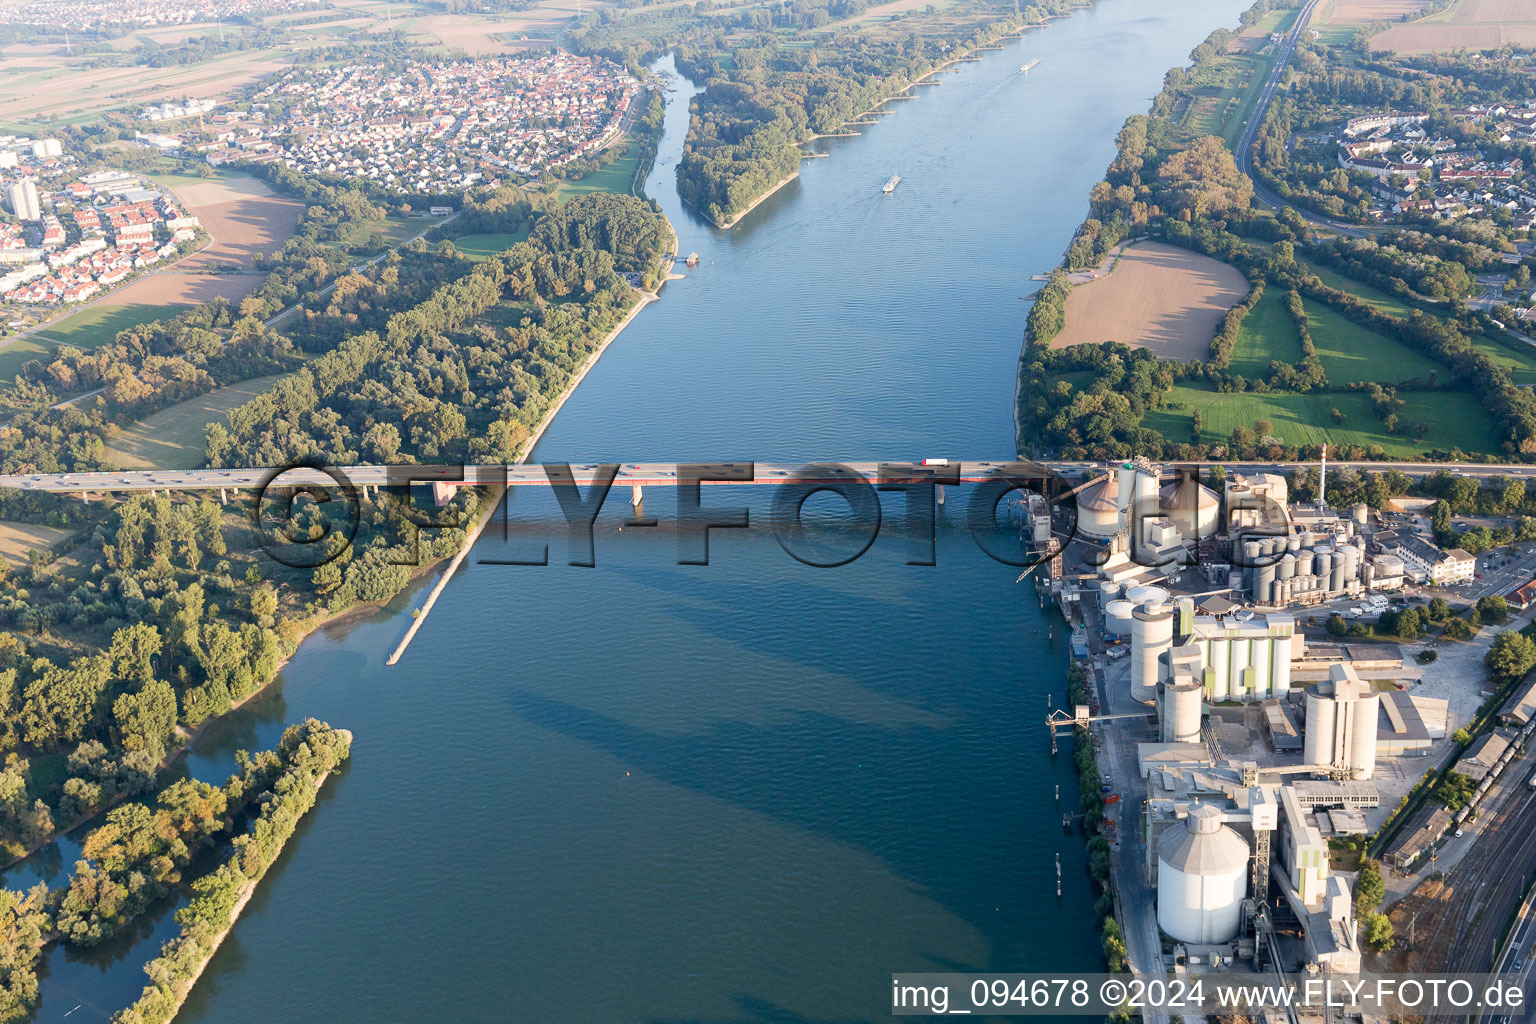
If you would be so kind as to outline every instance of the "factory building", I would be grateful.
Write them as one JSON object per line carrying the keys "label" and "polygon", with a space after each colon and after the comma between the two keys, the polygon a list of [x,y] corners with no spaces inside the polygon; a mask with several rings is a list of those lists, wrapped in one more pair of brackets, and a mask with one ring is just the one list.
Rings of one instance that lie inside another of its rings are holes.
{"label": "factory building", "polygon": [[1198,650],[1200,669],[1196,676],[1202,683],[1207,699],[1214,701],[1232,699],[1248,701],[1284,696],[1290,691],[1290,663],[1303,640],[1296,630],[1294,618],[1284,614],[1269,614],[1246,619],[1194,616],[1191,634],[1184,644]]}
{"label": "factory building", "polygon": [[1305,764],[1328,767],[1354,780],[1370,780],[1374,771],[1380,702],[1378,694],[1370,684],[1361,681],[1351,666],[1340,664],[1331,668],[1329,680],[1315,684],[1306,691],[1306,719],[1303,760]]}
{"label": "factory building", "polygon": [[1158,925],[1169,937],[1192,946],[1227,946],[1226,956],[1237,953],[1236,940],[1245,920],[1244,905],[1258,894],[1249,891],[1252,880],[1265,877],[1268,896],[1281,896],[1302,923],[1306,961],[1331,972],[1358,972],[1361,952],[1356,937],[1352,895],[1347,880],[1331,873],[1328,837],[1365,833],[1359,807],[1375,804],[1372,783],[1303,781],[1290,786],[1262,780],[1263,768],[1233,761],[1224,767],[1161,766],[1149,773],[1146,809],[1147,835],[1147,882],[1156,888]]}
{"label": "factory building", "polygon": [[1228,532],[1261,527],[1283,521],[1288,495],[1288,484],[1283,476],[1276,474],[1258,474],[1246,475],[1233,473],[1226,478],[1223,495],[1227,513],[1226,520]]}

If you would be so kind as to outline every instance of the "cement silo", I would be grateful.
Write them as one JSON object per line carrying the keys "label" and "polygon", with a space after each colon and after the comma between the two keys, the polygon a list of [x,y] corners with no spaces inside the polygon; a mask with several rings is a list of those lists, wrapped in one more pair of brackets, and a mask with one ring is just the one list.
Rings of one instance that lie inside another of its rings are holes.
{"label": "cement silo", "polygon": [[1341,664],[1330,667],[1330,680],[1315,684],[1307,690],[1304,750],[1304,763],[1343,770],[1349,778],[1363,781],[1371,778],[1374,772],[1380,696],[1370,684],[1360,680],[1352,668]]}
{"label": "cement silo", "polygon": [[1249,856],[1249,845],[1231,828],[1222,824],[1220,810],[1207,804],[1192,808],[1182,827],[1175,826],[1164,831],[1158,841],[1157,917],[1160,928],[1177,941],[1206,945],[1228,942],[1237,936],[1241,920],[1241,904],[1246,892]]}
{"label": "cement silo", "polygon": [[1139,608],[1150,602],[1167,603],[1171,600],[1170,592],[1165,588],[1153,585],[1144,585],[1130,588],[1125,597]]}
{"label": "cement silo", "polygon": [[1186,476],[1181,480],[1162,489],[1159,496],[1159,507],[1162,514],[1172,520],[1185,540],[1209,538],[1216,533],[1220,520],[1220,499],[1216,492],[1200,484],[1192,476]]}
{"label": "cement silo", "polygon": [[1266,561],[1256,569],[1256,585],[1254,591],[1254,599],[1257,604],[1272,604],[1274,596],[1274,588],[1277,572],[1276,566],[1271,561]]}
{"label": "cement silo", "polygon": [[1159,679],[1159,657],[1172,648],[1173,632],[1173,613],[1165,603],[1152,601],[1133,611],[1131,661],[1132,665],[1131,694],[1133,699],[1145,703],[1156,701]]}
{"label": "cement silo", "polygon": [[1132,635],[1132,628],[1134,605],[1128,600],[1119,599],[1109,602],[1104,608],[1105,628],[1120,637],[1127,637]]}
{"label": "cement silo", "polygon": [[1175,630],[1177,635],[1181,637],[1187,637],[1192,633],[1195,613],[1195,606],[1193,598],[1186,596],[1182,596],[1175,601]]}
{"label": "cement silo", "polygon": [[1078,531],[1088,537],[1096,539],[1107,539],[1114,536],[1120,528],[1120,505],[1117,475],[1110,473],[1078,492],[1076,506]]}
{"label": "cement silo", "polygon": [[1313,576],[1315,553],[1308,549],[1301,549],[1297,554],[1297,562],[1296,571],[1298,576],[1303,577]]}
{"label": "cement silo", "polygon": [[1162,738],[1165,743],[1199,743],[1200,735],[1203,690],[1200,684],[1187,676],[1181,676],[1180,681],[1164,687],[1163,694]]}
{"label": "cement silo", "polygon": [[1351,725],[1352,736],[1345,767],[1349,769],[1351,778],[1357,780],[1368,780],[1373,777],[1377,738],[1380,694],[1367,684],[1361,684],[1363,688],[1357,701]]}
{"label": "cement silo", "polygon": [[1305,725],[1303,763],[1310,765],[1331,765],[1333,760],[1335,725],[1335,706],[1331,692],[1323,692],[1321,686],[1308,688],[1305,701]]}
{"label": "cement silo", "polygon": [[1297,570],[1297,556],[1288,552],[1279,559],[1277,574],[1277,579],[1288,581],[1295,577]]}

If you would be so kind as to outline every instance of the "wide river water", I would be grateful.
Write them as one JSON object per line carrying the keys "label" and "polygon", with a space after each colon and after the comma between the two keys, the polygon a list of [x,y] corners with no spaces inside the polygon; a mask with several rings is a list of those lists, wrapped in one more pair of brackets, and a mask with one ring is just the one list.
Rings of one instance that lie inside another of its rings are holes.
{"label": "wide river water", "polygon": [[[619,530],[631,511],[614,493],[597,526],[596,569],[568,568],[563,528],[548,494],[518,494],[512,541],[484,538],[396,668],[383,665],[424,594],[419,586],[380,614],[311,636],[270,689],[204,737],[188,763],[197,776],[222,782],[238,748],[270,747],[284,725],[311,715],[355,732],[352,762],[329,785],[198,984],[180,1020],[200,1022],[848,1022],[886,1019],[892,971],[1097,969],[1101,959],[1080,835],[1063,833],[1055,806],[1077,804],[1069,755],[1052,760],[1042,722],[1047,693],[1061,695],[1064,639],[1011,567],[991,561],[970,540],[953,497],[939,526],[936,567],[907,566],[899,495],[887,495],[885,528],[866,556],[840,569],[812,569],[788,557],[766,528],[769,489],[713,488],[706,504],[752,506],[753,529],[715,532],[709,566],[678,566],[671,494],[648,494],[645,510],[660,526]],[[1058,261],[1127,115],[1145,110],[1167,70],[1251,0],[1104,0],[917,88],[854,138],[822,140],[800,177],[726,232],[681,209],[673,186],[693,87],[677,80],[658,162],[646,185],[701,263],[634,320],[564,407],[534,454],[536,460],[1008,458],[1013,453],[1012,397],[1031,277]],[[168,905],[111,949],[49,956],[40,1020],[100,1021],[132,1000],[144,982],[141,966],[175,928]],[[67,839],[8,875],[7,883],[64,882],[79,847]],[[479,558],[525,557],[549,541],[549,568],[479,564]],[[893,196],[878,188],[894,172],[904,178]]]}

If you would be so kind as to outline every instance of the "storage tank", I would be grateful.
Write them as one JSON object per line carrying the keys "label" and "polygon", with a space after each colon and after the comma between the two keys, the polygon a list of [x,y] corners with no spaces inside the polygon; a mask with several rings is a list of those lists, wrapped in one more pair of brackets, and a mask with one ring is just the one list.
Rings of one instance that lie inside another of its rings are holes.
{"label": "storage tank", "polygon": [[1362,585],[1365,589],[1369,589],[1373,586],[1375,572],[1374,565],[1369,561],[1365,561],[1360,568],[1360,576]]}
{"label": "storage tank", "polygon": [[1359,526],[1367,525],[1369,513],[1368,506],[1364,503],[1356,503],[1352,508],[1352,519],[1355,524]]}
{"label": "storage tank", "polygon": [[1153,703],[1157,697],[1159,678],[1159,657],[1171,648],[1173,636],[1173,612],[1165,603],[1151,601],[1133,611],[1131,659],[1132,665],[1131,694],[1133,699],[1145,703]]}
{"label": "storage tank", "polygon": [[1278,566],[1278,571],[1277,578],[1283,580],[1291,580],[1296,574],[1297,559],[1295,555],[1288,552],[1281,557]]}
{"label": "storage tank", "polygon": [[1108,603],[1104,608],[1105,628],[1118,636],[1125,637],[1132,635],[1133,612],[1135,607],[1129,600],[1118,599]]}
{"label": "storage tank", "polygon": [[1332,588],[1333,555],[1330,551],[1320,550],[1317,555],[1316,562],[1316,575],[1320,577],[1323,589],[1327,590]]}
{"label": "storage tank", "polygon": [[1297,554],[1297,575],[1305,577],[1313,575],[1314,571],[1314,552],[1307,549],[1302,549]]}
{"label": "storage tank", "polygon": [[1320,687],[1308,687],[1305,704],[1304,765],[1332,765],[1333,755],[1336,709],[1330,687],[1326,692]]}
{"label": "storage tank", "polygon": [[1203,804],[1191,810],[1183,825],[1165,829],[1158,841],[1157,918],[1162,930],[1177,941],[1206,945],[1229,942],[1237,936],[1248,871],[1249,845],[1221,820],[1221,811]]}
{"label": "storage tank", "polygon": [[1149,602],[1166,603],[1170,601],[1170,592],[1162,587],[1151,585],[1141,585],[1129,590],[1125,598],[1137,607],[1142,607]]}
{"label": "storage tank", "polygon": [[1257,571],[1257,584],[1254,594],[1255,602],[1262,604],[1269,604],[1273,602],[1274,588],[1276,577],[1276,567],[1272,562],[1260,566]]}
{"label": "storage tank", "polygon": [[1220,517],[1220,500],[1216,492],[1200,484],[1191,476],[1186,475],[1183,479],[1162,489],[1159,495],[1159,508],[1162,514],[1172,520],[1185,540],[1209,538],[1216,533]]}
{"label": "storage tank", "polygon": [[1357,697],[1352,726],[1352,735],[1347,765],[1354,780],[1369,780],[1373,777],[1377,736],[1380,695],[1367,684],[1363,684],[1361,696]]}
{"label": "storage tank", "polygon": [[1203,690],[1199,683],[1187,679],[1183,682],[1163,687],[1163,702],[1162,738],[1165,743],[1195,743],[1200,741],[1200,734]]}
{"label": "storage tank", "polygon": [[1120,524],[1119,490],[1115,473],[1104,476],[1078,493],[1076,506],[1078,531],[1091,538],[1098,539],[1108,539],[1118,532]]}

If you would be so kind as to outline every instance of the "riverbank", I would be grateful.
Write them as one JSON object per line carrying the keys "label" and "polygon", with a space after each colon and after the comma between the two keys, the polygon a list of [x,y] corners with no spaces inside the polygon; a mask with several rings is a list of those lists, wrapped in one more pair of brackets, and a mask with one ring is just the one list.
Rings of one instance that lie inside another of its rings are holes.
{"label": "riverbank", "polygon": [[[656,286],[657,291],[637,291],[637,301],[620,321],[588,356],[522,446],[514,464],[525,463],[561,408],[607,349],[646,306],[659,298],[659,289],[672,277],[665,274]],[[475,526],[468,532],[459,552],[455,555],[424,603],[416,613],[405,635],[385,663],[393,667],[404,654],[441,594],[473,547],[505,495],[505,487],[496,489]],[[663,262],[675,261],[679,244],[677,233],[668,220],[663,218],[671,236],[671,242],[662,255]]]}
{"label": "riverbank", "polygon": [[789,183],[799,177],[799,170],[796,171],[777,182],[746,207],[726,222],[716,221],[716,226],[723,230],[728,230],[737,224],[761,204]]}
{"label": "riverbank", "polygon": [[[187,981],[185,988],[176,1000],[175,1009],[179,1011],[209,963],[229,934],[254,895],[258,885],[265,875],[264,870],[262,875],[243,886],[241,894],[231,910],[228,927],[211,941],[210,947]],[[318,793],[326,781],[340,768],[336,768],[324,773],[317,778],[313,790]],[[343,738],[349,750],[354,738],[353,733],[347,729],[336,729],[336,733]]]}
{"label": "riverbank", "polygon": [[[284,850],[299,821],[314,807],[321,788],[349,757],[354,734],[348,729],[334,729],[310,722],[342,741],[334,764],[317,775],[301,806],[285,819],[295,795],[283,785],[304,769],[289,767],[259,799],[263,807],[246,838],[252,845],[242,846],[238,840],[225,863],[203,878],[219,878],[232,869],[237,876],[255,869],[235,890],[234,897],[216,934],[198,938],[198,927],[210,928],[218,913],[217,883],[205,890],[176,918],[183,923],[179,936],[167,941],[161,956],[144,967],[152,982],[132,1005],[112,1015],[113,1024],[167,1024],[177,1016],[196,984],[249,903],[259,884]],[[190,943],[200,954],[192,964],[186,963],[182,955]],[[262,849],[277,836],[275,849]],[[174,977],[182,969],[188,972],[183,978]],[[270,830],[263,836],[260,825],[265,824]],[[208,904],[199,909],[200,900]]]}
{"label": "riverbank", "polygon": [[[794,143],[798,147],[823,138],[838,138],[857,137],[862,133],[842,130],[851,125],[873,125],[879,122],[865,120],[893,100],[912,97],[905,95],[914,87],[924,84],[940,84],[928,80],[949,69],[954,64],[969,60],[980,60],[972,55],[983,50],[1000,49],[995,44],[1003,39],[1020,38],[1028,28],[1043,26],[1055,18],[1048,18],[1038,26],[1022,25],[995,38],[963,50],[915,79],[905,82],[877,101],[872,106],[840,123],[833,131],[813,134]],[[757,207],[800,175],[798,170],[777,182],[726,221],[715,220],[716,227],[726,231],[734,227]],[[1092,6],[1092,0],[1074,7],[1074,11]]]}

